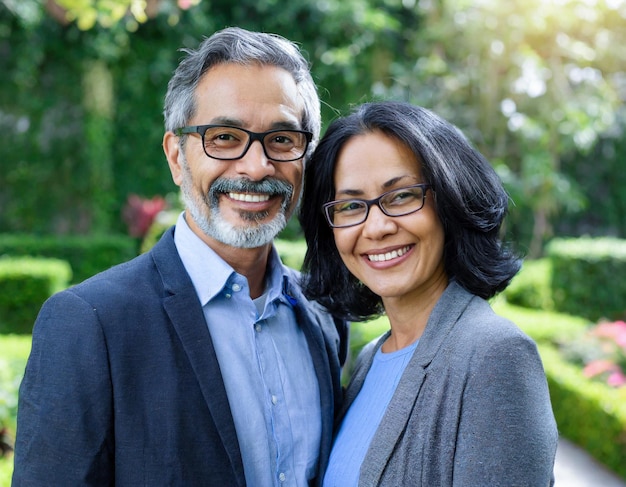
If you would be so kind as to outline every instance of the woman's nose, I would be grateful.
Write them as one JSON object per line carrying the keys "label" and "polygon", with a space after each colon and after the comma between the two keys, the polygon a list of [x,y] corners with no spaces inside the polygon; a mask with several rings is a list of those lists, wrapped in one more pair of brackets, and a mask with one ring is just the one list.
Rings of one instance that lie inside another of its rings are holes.
{"label": "woman's nose", "polygon": [[368,215],[364,223],[362,234],[367,238],[375,239],[379,239],[389,234],[395,233],[397,230],[397,226],[394,218],[387,215],[376,205],[371,205]]}

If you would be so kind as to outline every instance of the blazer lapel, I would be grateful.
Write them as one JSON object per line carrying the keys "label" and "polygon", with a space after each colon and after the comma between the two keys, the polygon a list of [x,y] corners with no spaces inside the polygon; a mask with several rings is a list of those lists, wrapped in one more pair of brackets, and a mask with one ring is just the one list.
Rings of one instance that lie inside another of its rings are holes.
{"label": "blazer lapel", "polygon": [[[409,419],[426,376],[426,370],[452,330],[458,319],[473,297],[455,282],[451,282],[430,315],[426,328],[414,353],[405,370],[381,422],[385,426],[378,428],[367,451],[360,474],[359,487],[377,486],[382,475]],[[368,372],[376,350],[381,346],[387,334],[377,343],[368,359],[367,366],[362,368],[359,379],[359,390]]]}
{"label": "blazer lapel", "polygon": [[163,305],[179,337],[196,376],[211,415],[218,430],[223,444],[228,454],[238,485],[245,486],[245,475],[235,428],[221,372],[210,334],[207,327],[203,312],[193,285],[185,270],[175,247],[172,227],[151,251],[156,266],[162,279],[167,296],[163,300]]}

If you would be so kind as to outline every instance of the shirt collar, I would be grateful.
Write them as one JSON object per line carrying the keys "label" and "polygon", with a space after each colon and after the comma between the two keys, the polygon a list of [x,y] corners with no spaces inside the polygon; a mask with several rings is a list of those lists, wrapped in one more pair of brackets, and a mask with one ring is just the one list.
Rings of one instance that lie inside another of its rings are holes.
{"label": "shirt collar", "polygon": [[[184,266],[191,279],[202,306],[206,304],[224,289],[236,274],[233,268],[195,234],[188,225],[182,212],[177,219],[174,238],[175,244]],[[278,299],[282,302],[291,306],[295,305],[295,299],[286,292],[295,283],[291,282],[293,278],[289,271],[282,263],[275,246],[272,246],[268,262],[269,266],[266,281],[267,303]]]}

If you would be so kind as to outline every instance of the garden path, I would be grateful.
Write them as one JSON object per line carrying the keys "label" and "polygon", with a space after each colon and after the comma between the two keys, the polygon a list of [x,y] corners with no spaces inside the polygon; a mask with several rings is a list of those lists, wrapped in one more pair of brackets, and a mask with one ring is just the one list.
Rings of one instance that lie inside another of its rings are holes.
{"label": "garden path", "polygon": [[626,481],[620,478],[593,458],[582,449],[568,440],[561,438],[558,446],[555,465],[555,487],[626,487]]}

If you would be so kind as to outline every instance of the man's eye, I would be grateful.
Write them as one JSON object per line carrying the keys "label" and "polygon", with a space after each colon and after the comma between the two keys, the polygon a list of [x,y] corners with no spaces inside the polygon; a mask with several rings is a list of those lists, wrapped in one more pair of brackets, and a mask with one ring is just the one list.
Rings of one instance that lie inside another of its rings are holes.
{"label": "man's eye", "polygon": [[215,139],[227,141],[232,140],[236,140],[236,139],[232,134],[228,134],[224,133],[226,134],[218,134],[214,137]]}
{"label": "man's eye", "polygon": [[274,136],[273,141],[274,143],[281,144],[292,144],[293,142],[291,138],[285,135],[276,135],[278,136]]}

